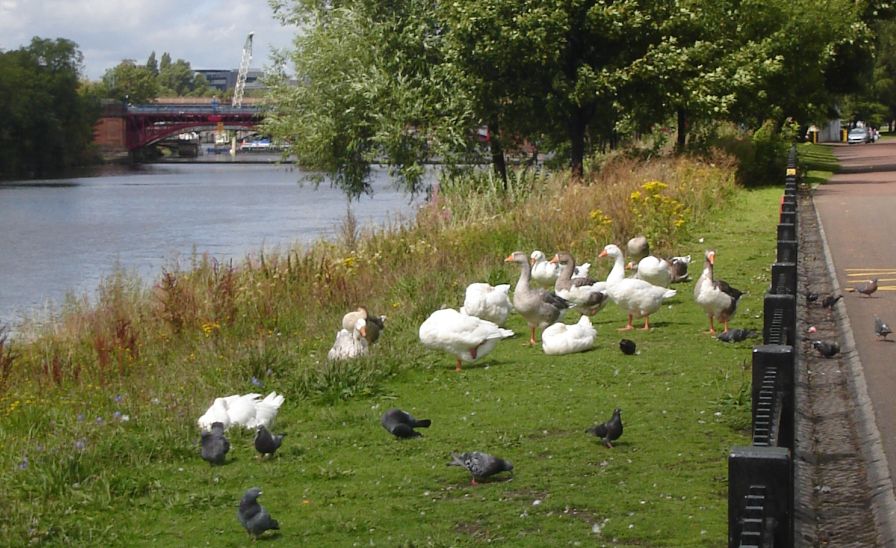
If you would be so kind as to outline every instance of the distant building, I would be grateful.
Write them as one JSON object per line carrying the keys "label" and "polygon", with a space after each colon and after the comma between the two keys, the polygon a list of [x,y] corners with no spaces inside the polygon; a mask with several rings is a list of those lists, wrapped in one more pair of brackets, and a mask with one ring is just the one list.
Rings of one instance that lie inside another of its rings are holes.
{"label": "distant building", "polygon": [[[225,92],[235,88],[238,73],[238,69],[195,69],[194,73],[203,75],[206,79],[210,88]],[[250,68],[247,74],[245,87],[246,91],[265,88],[261,80],[265,74],[262,70]]]}

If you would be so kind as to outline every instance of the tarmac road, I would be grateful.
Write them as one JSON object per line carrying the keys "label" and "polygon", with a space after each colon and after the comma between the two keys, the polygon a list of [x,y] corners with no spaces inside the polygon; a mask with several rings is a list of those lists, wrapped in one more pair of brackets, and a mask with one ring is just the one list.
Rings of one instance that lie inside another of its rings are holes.
{"label": "tarmac road", "polygon": [[[863,373],[890,478],[896,477],[896,339],[892,334],[889,341],[880,340],[873,331],[873,321],[875,314],[896,329],[896,225],[896,141],[880,141],[873,144],[846,145],[836,143],[832,148],[841,165],[841,171],[815,190],[813,199],[827,242],[837,282],[843,292],[842,301],[854,340],[855,352]],[[847,290],[874,277],[879,277],[879,290],[869,297]]]}

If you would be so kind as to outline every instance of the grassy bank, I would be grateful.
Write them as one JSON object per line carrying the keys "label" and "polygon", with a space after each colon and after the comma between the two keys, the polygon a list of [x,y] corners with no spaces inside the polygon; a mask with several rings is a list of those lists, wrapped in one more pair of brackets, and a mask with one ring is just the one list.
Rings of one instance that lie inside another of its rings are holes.
{"label": "grassy bank", "polygon": [[[699,276],[704,248],[718,250],[717,275],[746,292],[734,326],[758,329],[772,261],[779,188],[747,191],[733,187],[732,168],[723,157],[712,161],[615,159],[581,185],[555,178],[517,177],[506,192],[489,180],[447,183],[413,224],[361,235],[347,218],[339,241],[223,265],[202,258],[164,274],[151,289],[121,275],[104,283],[95,306],[71,301],[52,328],[32,333],[0,351],[0,481],[8,494],[0,499],[0,543],[18,545],[33,541],[57,544],[235,546],[249,543],[234,516],[240,494],[255,484],[265,490],[261,501],[282,524],[277,540],[288,545],[450,545],[495,542],[533,545],[586,543],[653,546],[722,545],[727,534],[726,455],[732,445],[748,443],[750,341],[727,346],[706,334],[707,320],[692,300],[693,281],[677,285],[678,295],[652,319],[653,331],[630,333],[641,354],[625,357],[616,347],[626,316],[612,304],[596,316],[598,348],[582,354],[552,357],[525,345],[525,323],[515,314],[507,323],[518,335],[503,342],[482,362],[455,374],[451,357],[424,349],[417,340],[418,324],[441,305],[461,306],[465,285],[474,281],[514,283],[519,273],[502,259],[515,249],[569,250],[602,277],[611,266],[595,258],[602,245],[646,231],[658,254],[693,255],[692,278]],[[216,396],[272,390],[287,395],[274,429],[290,433],[275,459],[256,461],[250,433],[228,432],[233,446],[226,465],[212,468],[198,458],[196,420]],[[324,361],[342,314],[362,303],[388,319],[385,333],[368,358],[337,366]],[[451,451],[484,450],[514,461],[513,479],[471,486],[465,470],[445,466]],[[396,442],[379,426],[378,417],[391,406],[434,421],[422,438]],[[614,407],[622,407],[626,432],[613,450],[583,432],[590,424],[607,419]]]}

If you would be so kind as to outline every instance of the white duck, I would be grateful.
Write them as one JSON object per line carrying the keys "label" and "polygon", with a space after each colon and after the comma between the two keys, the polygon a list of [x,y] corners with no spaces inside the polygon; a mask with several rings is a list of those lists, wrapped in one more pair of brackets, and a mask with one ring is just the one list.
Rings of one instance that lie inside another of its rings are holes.
{"label": "white duck", "polygon": [[509,298],[510,284],[504,284],[493,286],[487,283],[473,283],[466,288],[464,304],[459,312],[495,323],[499,326],[503,325],[513,308]]}
{"label": "white duck", "polygon": [[221,422],[225,430],[235,425],[253,429],[260,425],[270,427],[280,407],[284,401],[284,396],[272,391],[262,399],[260,394],[254,393],[242,395],[237,394],[225,397],[216,398],[208,409],[196,422],[202,430],[210,430],[212,423]]}
{"label": "white duck", "polygon": [[588,316],[582,315],[576,324],[569,325],[562,323],[555,323],[542,330],[542,347],[545,354],[552,355],[568,354],[585,351],[593,348],[596,339],[597,333]]}
{"label": "white duck", "polygon": [[715,334],[714,318],[724,323],[724,332],[728,332],[728,322],[735,314],[738,301],[743,293],[732,287],[725,281],[714,279],[713,267],[716,254],[714,250],[706,250],[705,255],[705,262],[703,271],[694,288],[694,294],[695,300],[707,313],[709,320],[711,334]]}
{"label": "white duck", "polygon": [[501,328],[492,322],[464,314],[454,309],[444,309],[433,312],[419,327],[419,338],[422,344],[430,348],[446,351],[456,356],[456,371],[461,371],[461,361],[471,362],[483,357],[492,351],[500,340],[514,335],[514,331]]}
{"label": "white duck", "polygon": [[536,331],[539,328],[544,328],[557,321],[565,310],[571,307],[572,303],[559,297],[552,291],[547,291],[543,288],[531,287],[531,268],[527,257],[524,252],[516,251],[506,258],[504,262],[514,262],[520,266],[520,277],[515,287],[512,301],[514,308],[526,321],[530,329],[529,346],[537,344]]}
{"label": "white duck", "polygon": [[336,338],[332,346],[327,355],[328,360],[344,360],[357,358],[368,354],[369,344],[366,337],[367,326],[367,322],[364,318],[358,317],[355,321],[351,331],[344,328],[337,332]]}
{"label": "white duck", "polygon": [[636,272],[633,277],[646,281],[654,285],[665,287],[669,287],[672,279],[670,268],[670,263],[664,259],[650,255],[641,259],[636,266]]}
{"label": "white duck", "polygon": [[645,317],[644,330],[650,329],[649,320],[650,315],[656,312],[661,307],[663,300],[675,296],[677,291],[654,285],[642,280],[631,278],[627,278],[618,282],[608,285],[604,291],[612,301],[628,313],[628,324],[621,330],[629,330],[633,328],[633,318]]}

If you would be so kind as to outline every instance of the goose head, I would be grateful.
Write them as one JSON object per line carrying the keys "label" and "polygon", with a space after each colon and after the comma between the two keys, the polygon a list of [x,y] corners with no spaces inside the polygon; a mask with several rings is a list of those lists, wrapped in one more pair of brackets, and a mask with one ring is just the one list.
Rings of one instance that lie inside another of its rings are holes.
{"label": "goose head", "polygon": [[533,250],[530,256],[530,264],[533,265],[537,263],[542,262],[546,260],[546,255],[542,251],[538,250]]}

